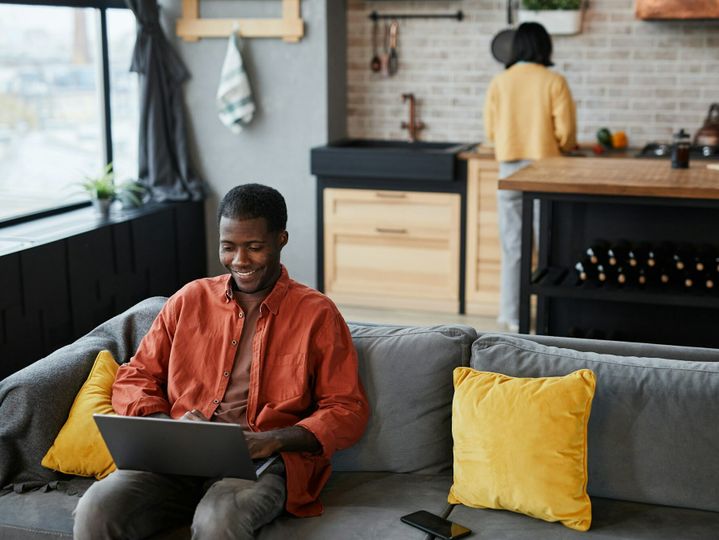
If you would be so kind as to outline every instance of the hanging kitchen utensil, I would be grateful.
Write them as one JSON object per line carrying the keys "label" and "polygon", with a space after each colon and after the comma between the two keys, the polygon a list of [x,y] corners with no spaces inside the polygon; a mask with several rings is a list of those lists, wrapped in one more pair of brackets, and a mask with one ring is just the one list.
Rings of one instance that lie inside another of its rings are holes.
{"label": "hanging kitchen utensil", "polygon": [[391,76],[397,73],[399,66],[399,60],[397,51],[398,39],[399,24],[397,20],[393,20],[390,26],[389,35],[389,48],[388,71],[389,75]]}
{"label": "hanging kitchen utensil", "polygon": [[695,134],[694,144],[701,146],[719,146],[719,103],[715,103],[711,105],[703,127]]}
{"label": "hanging kitchen utensil", "polygon": [[512,0],[507,0],[507,19],[509,27],[501,31],[494,36],[491,45],[491,51],[494,58],[499,62],[506,65],[510,61],[512,54],[512,43],[514,38],[515,32],[513,25],[512,8]]}
{"label": "hanging kitchen utensil", "polygon": [[378,53],[378,37],[379,29],[378,20],[374,19],[372,31],[372,43],[373,55],[370,64],[370,68],[372,72],[379,72],[382,66],[380,57]]}
{"label": "hanging kitchen utensil", "polygon": [[389,25],[385,22],[383,30],[383,51],[380,57],[380,61],[381,71],[382,75],[386,77],[389,76]]}

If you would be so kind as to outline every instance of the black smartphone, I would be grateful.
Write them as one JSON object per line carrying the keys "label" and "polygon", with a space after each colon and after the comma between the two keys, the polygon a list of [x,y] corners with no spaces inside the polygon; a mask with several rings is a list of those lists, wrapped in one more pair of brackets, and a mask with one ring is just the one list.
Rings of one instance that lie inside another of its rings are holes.
{"label": "black smartphone", "polygon": [[471,533],[471,530],[463,526],[426,511],[418,511],[401,517],[401,521],[433,535],[444,540],[452,540],[465,537]]}

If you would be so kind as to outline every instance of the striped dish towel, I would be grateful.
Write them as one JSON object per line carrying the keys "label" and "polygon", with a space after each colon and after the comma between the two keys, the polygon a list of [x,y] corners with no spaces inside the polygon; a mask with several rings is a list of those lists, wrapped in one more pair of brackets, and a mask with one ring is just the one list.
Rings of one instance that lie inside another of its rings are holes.
{"label": "striped dish towel", "polygon": [[240,43],[239,32],[232,32],[229,39],[226,56],[223,64],[220,81],[217,92],[216,100],[219,118],[223,124],[236,134],[240,133],[251,121],[254,115],[255,107],[249,80],[245,71],[240,51]]}

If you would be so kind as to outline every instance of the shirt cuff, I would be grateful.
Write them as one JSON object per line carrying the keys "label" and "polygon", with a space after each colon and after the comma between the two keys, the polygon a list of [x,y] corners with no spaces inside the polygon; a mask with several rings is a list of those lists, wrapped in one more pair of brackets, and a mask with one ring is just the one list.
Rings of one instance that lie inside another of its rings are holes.
{"label": "shirt cuff", "polygon": [[308,417],[295,424],[307,430],[315,436],[321,446],[321,456],[329,460],[336,450],[334,436],[331,430],[327,428],[321,420]]}

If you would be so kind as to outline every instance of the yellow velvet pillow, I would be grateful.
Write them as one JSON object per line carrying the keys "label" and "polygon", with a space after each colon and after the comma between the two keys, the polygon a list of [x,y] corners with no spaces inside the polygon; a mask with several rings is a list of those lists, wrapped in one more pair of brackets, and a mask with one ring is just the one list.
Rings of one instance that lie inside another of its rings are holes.
{"label": "yellow velvet pillow", "polygon": [[61,429],[51,447],[40,463],[45,467],[64,473],[101,479],[115,470],[115,465],[92,417],[93,413],[114,414],[111,402],[111,390],[118,369],[118,365],[109,351],[103,350],[98,355],[87,379],[76,396],[66,422]]}
{"label": "yellow velvet pillow", "polygon": [[548,521],[559,521],[567,527],[581,531],[589,530],[591,522],[591,502],[587,494],[587,428],[595,386],[595,377],[591,370],[581,369],[563,377],[519,378],[462,367],[453,371],[455,391],[452,409],[452,429],[454,441],[454,481],[448,497],[449,502],[479,508],[505,509]]}

